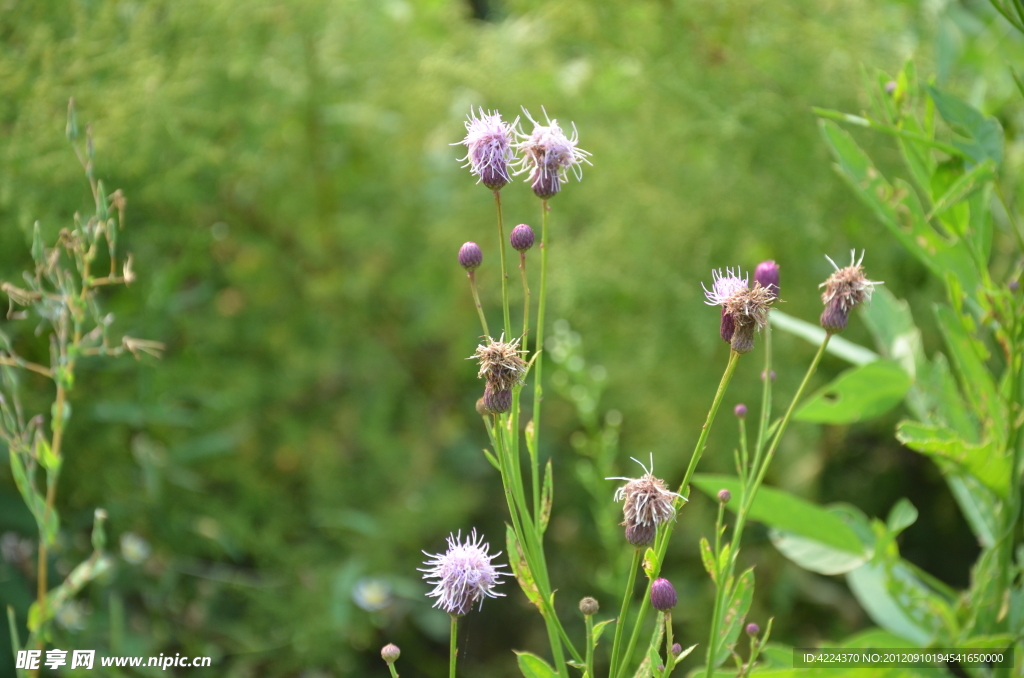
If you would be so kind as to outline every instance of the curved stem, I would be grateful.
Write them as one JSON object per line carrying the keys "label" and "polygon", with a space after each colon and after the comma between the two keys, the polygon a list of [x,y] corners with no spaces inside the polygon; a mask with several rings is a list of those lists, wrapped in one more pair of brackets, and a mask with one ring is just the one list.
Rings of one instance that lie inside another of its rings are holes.
{"label": "curved stem", "polygon": [[491,337],[488,327],[485,315],[484,314],[478,293],[474,271],[468,271],[467,275],[468,275],[470,282],[472,294],[485,337]]}

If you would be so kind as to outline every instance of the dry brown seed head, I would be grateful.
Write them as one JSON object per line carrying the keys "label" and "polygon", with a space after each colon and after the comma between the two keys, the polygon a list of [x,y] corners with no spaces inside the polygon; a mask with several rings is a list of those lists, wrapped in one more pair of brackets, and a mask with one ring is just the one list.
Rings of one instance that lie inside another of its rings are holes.
{"label": "dry brown seed head", "polygon": [[488,337],[488,343],[479,345],[471,359],[477,359],[480,365],[478,377],[486,379],[488,384],[498,391],[507,391],[522,383],[526,372],[526,365],[522,356],[526,352],[519,348],[519,338],[506,343],[503,336],[498,341]]}

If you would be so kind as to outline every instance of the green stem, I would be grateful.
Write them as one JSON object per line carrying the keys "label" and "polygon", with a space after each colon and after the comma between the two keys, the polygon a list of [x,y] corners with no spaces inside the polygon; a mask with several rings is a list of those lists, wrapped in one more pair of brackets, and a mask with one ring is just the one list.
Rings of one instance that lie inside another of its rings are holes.
{"label": "green stem", "polygon": [[585,678],[594,678],[594,647],[595,645],[593,635],[593,619],[592,615],[585,615],[586,635],[586,651],[585,672],[584,674]]}
{"label": "green stem", "polygon": [[490,335],[486,319],[481,304],[475,279],[475,271],[468,271],[468,276],[470,281],[471,289],[476,308],[482,327],[485,336],[490,338]]}
{"label": "green stem", "polygon": [[450,615],[451,620],[450,643],[450,653],[449,678],[455,678],[456,674],[457,640],[457,623],[458,617],[455,615]]}
{"label": "green stem", "polygon": [[756,468],[763,450],[767,431],[771,416],[772,390],[772,332],[770,322],[764,329],[765,360],[763,385],[762,390],[762,402],[755,451],[754,464],[752,468]]}
{"label": "green stem", "polygon": [[666,640],[665,661],[666,671],[663,678],[668,678],[675,665],[675,658],[672,653],[672,647],[674,643],[672,629],[671,611],[664,612],[665,636]]}
{"label": "green stem", "polygon": [[510,320],[508,290],[507,289],[507,279],[505,249],[505,242],[503,226],[503,218],[500,191],[496,190],[494,192],[497,215],[499,235],[499,244],[501,263],[501,276],[503,316],[505,338],[511,339],[512,328]]}
{"label": "green stem", "polygon": [[399,678],[399,674],[397,672],[393,662],[389,662],[388,665],[392,678]]}
{"label": "green stem", "polygon": [[611,661],[609,678],[614,678],[618,674],[615,670],[618,664],[618,660],[621,650],[621,643],[629,607],[635,587],[636,578],[639,567],[642,552],[642,548],[634,548],[634,552],[630,567],[627,584],[623,596],[620,614],[616,622],[616,629],[612,649]]}
{"label": "green stem", "polygon": [[539,435],[540,417],[540,405],[542,398],[542,375],[544,326],[546,303],[547,254],[548,248],[548,215],[549,209],[547,200],[542,200],[542,219],[540,248],[541,257],[540,289],[539,293],[535,351],[541,353],[535,357],[535,374],[533,416],[535,435]]}
{"label": "green stem", "polygon": [[526,259],[526,251],[520,252],[520,263],[519,267],[520,271],[523,290],[523,321],[522,344],[522,348],[525,352],[528,347],[529,313],[530,305],[530,292],[527,280]]}
{"label": "green stem", "polygon": [[[692,454],[691,460],[678,492],[685,498],[689,495],[688,484],[705,447],[708,435],[738,363],[741,354],[731,351],[729,359],[699,438]],[[660,570],[674,526],[674,522],[664,523],[655,543],[656,556],[653,561],[653,568],[650,574],[646,592],[642,601],[640,611],[635,623],[626,652],[622,658],[617,672],[621,674],[630,660],[637,644],[642,625],[650,608],[650,587],[654,580],[658,578]],[[678,498],[676,502],[677,509],[682,507]]]}

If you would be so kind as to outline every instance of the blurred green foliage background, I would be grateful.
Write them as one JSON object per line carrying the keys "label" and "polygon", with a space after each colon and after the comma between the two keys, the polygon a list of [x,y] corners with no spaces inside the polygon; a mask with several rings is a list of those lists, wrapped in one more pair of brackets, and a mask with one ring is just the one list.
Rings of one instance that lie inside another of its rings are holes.
{"label": "blurred green foliage background", "polygon": [[[594,165],[553,200],[549,319],[566,319],[580,339],[574,373],[549,371],[569,398],[549,397],[541,451],[555,461],[556,495],[549,545],[559,605],[571,619],[578,598],[601,589],[603,552],[587,498],[572,478],[585,443],[581,418],[618,436],[617,474],[636,475],[628,456],[654,456],[659,476],[679,479],[728,353],[718,336],[718,311],[702,303],[711,268],[779,261],[785,312],[814,321],[821,310],[816,285],[851,247],[867,248],[868,274],[911,302],[924,325],[935,291],[924,270],[896,247],[833,174],[809,107],[860,109],[864,75],[916,58],[918,69],[1000,119],[1009,137],[1008,174],[1020,168],[1022,107],[1005,64],[1024,55],[1021,42],[982,1],[690,0],[460,2],[456,0],[309,1],[225,0],[0,2],[0,276],[11,281],[28,267],[31,224],[37,219],[51,239],[91,198],[63,131],[68,97],[93,128],[99,177],[128,196],[129,227],[122,239],[133,253],[139,281],[105,299],[119,332],[168,343],[164,360],[84,362],[77,384],[58,505],[66,528],[54,566],[63,573],[87,553],[92,510],[107,508],[113,540],[129,535],[116,574],[90,586],[54,644],[121,654],[213,655],[216,676],[385,676],[379,646],[398,642],[402,676],[441,675],[446,669],[447,617],[431,607],[415,567],[453,531],[477,526],[501,549],[505,510],[499,479],[480,452],[487,439],[472,406],[482,388],[469,361],[480,332],[456,249],[468,239],[484,246],[483,303],[497,325],[500,294],[492,198],[456,161],[469,107],[497,108],[513,119],[521,106],[575,124]],[[876,516],[906,495],[922,510],[922,520],[903,537],[906,556],[952,584],[963,585],[976,550],[937,473],[891,438],[896,414],[867,428],[793,427],[769,481],[822,501],[850,500]],[[868,623],[842,583],[785,564],[756,529],[747,558],[759,566],[755,621],[774,616],[777,639],[804,644],[848,634]],[[511,583],[505,599],[489,601],[461,641],[466,675],[515,675],[510,648],[543,650],[542,624]],[[697,498],[683,513],[672,550],[684,645],[705,639],[711,591],[695,547],[714,522],[708,502]],[[35,532],[4,464],[0,473],[0,528],[7,541],[0,567],[0,598],[24,621],[35,577],[25,560]],[[792,394],[813,349],[776,334],[778,388]],[[503,190],[507,222],[539,224],[539,202],[520,181]],[[727,416],[713,434],[703,470],[728,470],[736,434]],[[3,323],[24,355],[46,361],[46,345],[31,322]],[[743,364],[727,403],[756,399],[759,366]],[[48,408],[43,382],[25,378],[30,403]],[[864,137],[874,156],[896,161],[883,139]],[[843,366],[825,360],[821,384]],[[0,648],[0,676],[14,665]],[[608,617],[618,603],[602,595]]]}

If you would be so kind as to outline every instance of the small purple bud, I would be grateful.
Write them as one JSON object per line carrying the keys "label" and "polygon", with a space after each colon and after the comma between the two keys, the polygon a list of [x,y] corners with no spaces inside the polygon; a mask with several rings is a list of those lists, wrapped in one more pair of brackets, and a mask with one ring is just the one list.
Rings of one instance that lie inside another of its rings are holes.
{"label": "small purple bud", "polygon": [[756,636],[759,634],[760,630],[759,626],[755,623],[751,622],[752,623],[747,624],[746,629],[747,634],[751,636]]}
{"label": "small purple bud", "polygon": [[664,664],[659,664],[657,669],[659,672],[664,670]]}
{"label": "small purple bud", "polygon": [[530,226],[526,224],[518,224],[512,231],[510,235],[510,241],[513,248],[520,252],[524,252],[532,247],[535,240],[535,236],[534,232]]}
{"label": "small purple bud", "polygon": [[633,523],[628,525],[625,530],[625,536],[627,541],[634,546],[639,547],[647,546],[653,543],[656,535],[656,525],[649,523]]}
{"label": "small purple bud", "polygon": [[458,256],[459,264],[468,271],[472,272],[481,265],[483,256],[480,247],[474,242],[469,241],[463,244],[459,251]]}
{"label": "small purple bud", "polygon": [[724,306],[721,310],[720,337],[727,343],[731,343],[732,338],[735,330],[735,322],[732,315],[726,312]]}
{"label": "small purple bud", "polygon": [[678,657],[682,652],[683,649],[680,643],[674,643],[671,647],[671,653],[674,657]]}
{"label": "small purple bud", "polygon": [[755,281],[765,288],[770,290],[776,298],[778,297],[780,289],[780,282],[779,267],[774,260],[770,260],[759,263],[756,268],[754,274]]}
{"label": "small purple bud", "polygon": [[[774,382],[776,379],[776,373],[773,369],[770,374],[771,381]],[[766,374],[765,376],[765,371],[762,371],[761,375],[760,376],[761,381],[764,381]]]}
{"label": "small purple bud", "polygon": [[500,414],[510,410],[512,402],[512,393],[511,389],[497,389],[488,384],[485,388],[483,399],[483,408],[488,412],[492,414]]}
{"label": "small purple bud", "polygon": [[746,417],[747,413],[747,406],[741,403],[734,406],[734,412],[735,416],[742,419]]}
{"label": "small purple bud", "polygon": [[389,643],[382,648],[381,655],[385,662],[390,665],[399,659],[400,655],[400,649],[398,646]]}
{"label": "small purple bud", "polygon": [[724,504],[728,503],[731,499],[731,492],[727,489],[721,489],[717,494],[718,500]]}
{"label": "small purple bud", "polygon": [[664,578],[659,578],[652,583],[650,598],[653,607],[660,611],[667,611],[672,609],[677,603],[677,594],[671,582]]}
{"label": "small purple bud", "polygon": [[579,607],[582,613],[586,616],[593,616],[599,612],[599,604],[597,600],[592,597],[586,597],[580,600]]}
{"label": "small purple bud", "polygon": [[894,93],[897,87],[896,81],[889,80],[884,87],[886,93],[890,95]]}
{"label": "small purple bud", "polygon": [[1013,280],[1008,284],[1008,288],[1009,288],[1011,292],[1017,292],[1019,289],[1020,285],[1019,281],[1015,280]]}

